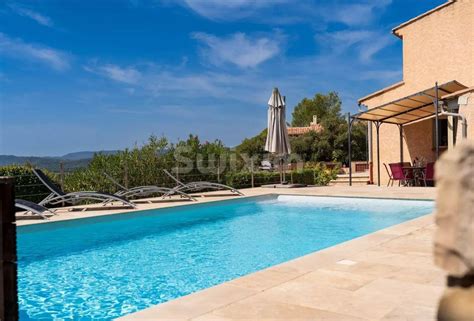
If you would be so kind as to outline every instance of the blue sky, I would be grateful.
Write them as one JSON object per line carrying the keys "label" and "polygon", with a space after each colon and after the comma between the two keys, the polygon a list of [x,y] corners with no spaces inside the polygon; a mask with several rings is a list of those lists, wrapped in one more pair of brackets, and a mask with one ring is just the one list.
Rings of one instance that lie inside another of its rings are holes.
{"label": "blue sky", "polygon": [[0,154],[33,155],[57,155],[80,150],[120,149],[144,142],[150,134],[165,135],[173,141],[186,138],[189,133],[197,134],[204,140],[222,139],[229,147],[238,144],[243,138],[255,135],[266,126],[266,103],[273,87],[277,86],[287,98],[289,116],[297,102],[318,92],[338,91],[342,98],[345,111],[357,112],[357,98],[402,79],[401,41],[390,33],[391,28],[446,1],[444,0],[323,0],[141,0],[89,1],[83,0],[7,1],[0,3],[0,134]]}

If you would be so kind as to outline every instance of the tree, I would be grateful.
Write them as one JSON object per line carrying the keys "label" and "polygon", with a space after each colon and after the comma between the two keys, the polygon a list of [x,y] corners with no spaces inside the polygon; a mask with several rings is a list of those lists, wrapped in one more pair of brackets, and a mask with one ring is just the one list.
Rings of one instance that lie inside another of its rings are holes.
{"label": "tree", "polygon": [[319,93],[314,95],[313,99],[304,98],[294,109],[292,116],[292,126],[299,127],[308,126],[315,114],[320,122],[327,120],[332,120],[340,118],[341,108],[341,100],[336,92],[329,92],[327,95]]}
{"label": "tree", "polygon": [[[290,142],[293,152],[298,154],[306,161],[310,161],[319,162],[323,161],[328,162],[335,161],[344,163],[348,161],[348,148],[347,144],[348,126],[347,121],[341,112],[341,107],[342,103],[337,93],[333,92],[326,94],[316,93],[312,99],[304,98],[295,108],[293,113],[292,126],[299,127],[308,126],[315,114],[318,118],[318,122],[322,127],[322,132],[312,132],[299,136],[290,138]],[[352,131],[352,159],[357,160],[365,160],[366,156],[366,124],[362,123],[354,123]],[[264,131],[252,138],[246,139],[237,147],[237,151],[241,153],[246,153],[251,156],[258,155],[264,155],[264,147],[266,136],[266,131]]]}
{"label": "tree", "polygon": [[257,135],[251,138],[247,138],[243,140],[241,144],[236,147],[237,153],[241,154],[245,154],[250,157],[257,156],[260,160],[266,152],[264,149],[265,144],[267,135],[267,129],[265,129]]}

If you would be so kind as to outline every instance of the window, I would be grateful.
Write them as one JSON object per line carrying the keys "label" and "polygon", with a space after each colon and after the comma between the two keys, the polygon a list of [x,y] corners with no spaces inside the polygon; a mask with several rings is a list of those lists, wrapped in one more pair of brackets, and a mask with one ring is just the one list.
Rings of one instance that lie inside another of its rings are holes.
{"label": "window", "polygon": [[[446,119],[438,119],[438,137],[439,147],[446,148],[448,147],[448,120]],[[432,143],[433,148],[436,148],[435,132],[436,130],[435,125],[435,121],[437,120],[433,120]]]}

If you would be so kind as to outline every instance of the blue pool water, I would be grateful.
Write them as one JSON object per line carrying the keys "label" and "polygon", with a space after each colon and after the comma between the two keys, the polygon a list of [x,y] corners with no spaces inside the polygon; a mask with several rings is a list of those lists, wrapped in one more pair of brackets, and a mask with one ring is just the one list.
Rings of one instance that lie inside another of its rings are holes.
{"label": "blue pool water", "polygon": [[201,204],[184,208],[146,211],[128,214],[19,227],[18,235],[19,267],[19,297],[21,320],[108,320],[206,288],[238,277],[357,237],[431,212],[434,204],[428,201],[377,200],[371,199],[286,196],[271,196],[207,204]]}

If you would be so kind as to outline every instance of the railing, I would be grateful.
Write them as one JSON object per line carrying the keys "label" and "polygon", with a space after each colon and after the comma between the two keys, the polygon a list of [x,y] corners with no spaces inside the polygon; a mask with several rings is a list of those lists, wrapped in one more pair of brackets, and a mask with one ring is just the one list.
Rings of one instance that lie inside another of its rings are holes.
{"label": "railing", "polygon": [[366,162],[355,162],[354,164],[356,173],[368,171],[369,169],[369,164]]}

